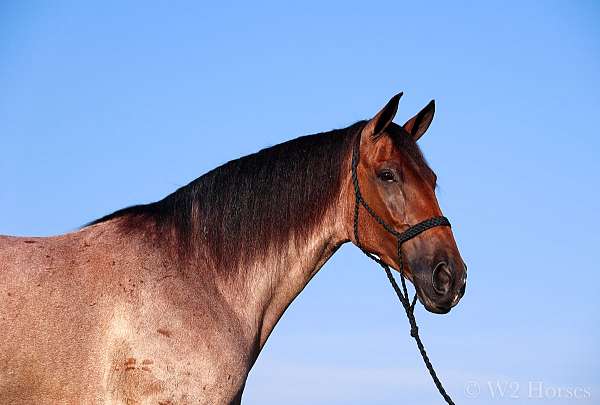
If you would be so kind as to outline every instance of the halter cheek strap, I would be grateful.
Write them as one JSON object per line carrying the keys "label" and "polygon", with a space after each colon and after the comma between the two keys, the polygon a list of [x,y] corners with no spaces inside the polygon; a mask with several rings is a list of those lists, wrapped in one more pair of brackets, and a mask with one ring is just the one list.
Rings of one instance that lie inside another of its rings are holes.
{"label": "halter cheek strap", "polygon": [[[412,239],[431,228],[441,226],[451,226],[449,220],[443,216],[432,217],[409,227],[401,233],[397,231],[383,220],[369,205],[364,199],[361,193],[358,180],[357,169],[360,158],[360,147],[361,133],[359,132],[356,138],[356,142],[353,148],[351,167],[355,198],[353,227],[355,243],[365,255],[379,264],[384,270],[405,311],[411,328],[410,333],[415,340],[424,362],[437,388],[447,404],[454,405],[453,401],[443,387],[429,359],[419,335],[418,328],[414,314],[414,309],[417,299],[417,292],[410,302],[405,279],[402,246],[405,242]],[[397,244],[397,253],[402,290],[398,285],[390,270],[389,265],[368,251],[362,246],[359,235],[359,213],[361,205],[368,214],[388,232],[396,238]]]}

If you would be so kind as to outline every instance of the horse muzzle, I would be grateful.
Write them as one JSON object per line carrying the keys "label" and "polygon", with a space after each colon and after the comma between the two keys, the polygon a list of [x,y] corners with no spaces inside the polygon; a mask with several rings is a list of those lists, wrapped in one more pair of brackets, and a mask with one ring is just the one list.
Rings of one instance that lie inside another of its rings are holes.
{"label": "horse muzzle", "polygon": [[415,285],[417,292],[418,299],[428,311],[438,314],[446,314],[455,306],[456,306],[465,293],[466,289],[467,269],[465,264],[457,273],[452,265],[445,261],[441,261],[434,266],[429,282],[423,282],[423,277],[417,277]]}

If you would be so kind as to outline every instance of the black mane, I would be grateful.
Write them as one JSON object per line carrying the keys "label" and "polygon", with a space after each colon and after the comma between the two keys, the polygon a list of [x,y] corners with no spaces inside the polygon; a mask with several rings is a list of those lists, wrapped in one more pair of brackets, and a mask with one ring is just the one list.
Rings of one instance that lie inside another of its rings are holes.
{"label": "black mane", "polygon": [[87,225],[93,225],[117,218],[126,218],[122,222],[129,230],[152,222],[161,235],[175,235],[177,246],[184,252],[188,251],[199,242],[208,248],[217,265],[234,266],[242,260],[254,257],[269,246],[280,246],[292,236],[298,238],[304,237],[323,216],[340,191],[342,164],[348,156],[354,136],[365,122],[361,121],[347,128],[324,133],[304,136],[229,162],[207,173],[159,201],[152,203],[124,208],[94,221]]}

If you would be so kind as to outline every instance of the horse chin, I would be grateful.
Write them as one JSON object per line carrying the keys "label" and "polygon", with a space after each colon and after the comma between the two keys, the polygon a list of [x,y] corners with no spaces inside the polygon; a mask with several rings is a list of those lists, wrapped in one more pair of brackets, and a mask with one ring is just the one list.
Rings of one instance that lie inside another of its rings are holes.
{"label": "horse chin", "polygon": [[428,298],[424,297],[420,289],[416,288],[418,300],[423,306],[426,310],[432,313],[441,315],[449,313],[452,307],[451,306],[447,307],[443,307],[439,306],[434,303]]}
{"label": "horse chin", "polygon": [[451,309],[451,307],[445,308],[431,307],[427,307],[427,306],[425,307],[429,312],[437,314],[441,314],[441,315],[449,313]]}

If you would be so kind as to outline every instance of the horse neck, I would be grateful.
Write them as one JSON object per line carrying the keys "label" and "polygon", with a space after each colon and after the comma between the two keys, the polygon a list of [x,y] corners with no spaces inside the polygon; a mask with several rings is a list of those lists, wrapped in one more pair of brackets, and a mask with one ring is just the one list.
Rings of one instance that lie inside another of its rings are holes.
{"label": "horse neck", "polygon": [[346,224],[351,215],[345,208],[347,196],[345,190],[349,188],[350,176],[343,179],[340,194],[330,206],[320,222],[315,225],[307,237],[299,238],[290,237],[286,246],[275,249],[266,248],[263,256],[236,272],[234,276],[225,276],[221,282],[221,293],[230,300],[230,304],[243,323],[247,325],[250,335],[257,343],[260,351],[282,314],[325,263],[341,245],[349,240]]}

